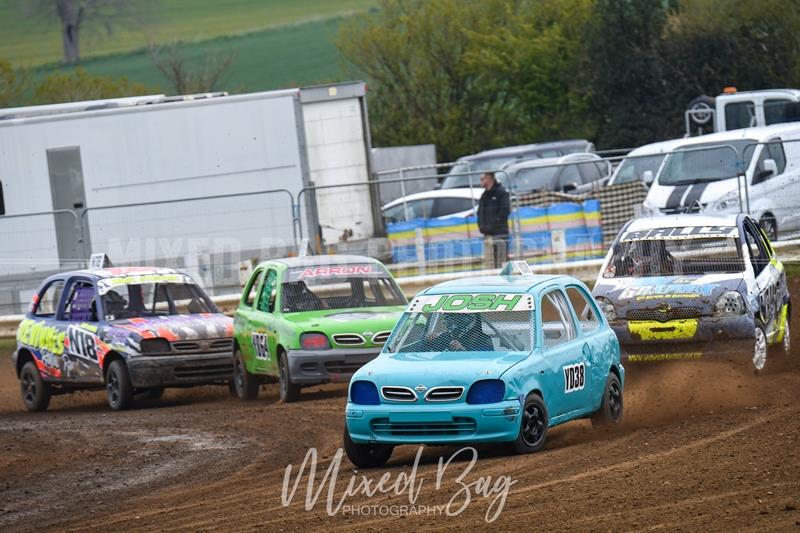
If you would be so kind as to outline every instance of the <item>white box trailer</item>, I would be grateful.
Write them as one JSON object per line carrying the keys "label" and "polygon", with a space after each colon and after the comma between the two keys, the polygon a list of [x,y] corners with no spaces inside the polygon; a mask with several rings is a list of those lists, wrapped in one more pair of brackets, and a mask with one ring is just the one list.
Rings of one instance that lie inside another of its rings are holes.
{"label": "white box trailer", "polygon": [[[259,257],[266,247],[280,255],[295,246],[299,228],[293,221],[292,198],[312,182],[319,186],[368,181],[370,174],[370,145],[364,83],[353,83],[229,96],[223,93],[176,97],[153,96],[0,110],[0,214],[0,276],[60,269],[85,261],[91,252],[106,252],[116,263],[169,262],[194,271],[212,287],[218,285],[214,271],[221,255],[234,270],[239,258]],[[299,213],[304,236],[315,236],[317,226],[337,229],[322,233],[328,240],[339,235],[341,229],[351,229],[355,237],[370,237],[374,228],[373,200],[368,186],[342,190],[323,189],[317,194],[318,210],[303,202]],[[85,223],[81,232],[70,213],[20,216],[54,211],[71,210]],[[197,201],[166,201],[215,196],[224,197]],[[238,272],[228,272],[225,277],[238,280]],[[287,192],[258,193],[279,188]],[[138,203],[135,207],[111,207]]]}

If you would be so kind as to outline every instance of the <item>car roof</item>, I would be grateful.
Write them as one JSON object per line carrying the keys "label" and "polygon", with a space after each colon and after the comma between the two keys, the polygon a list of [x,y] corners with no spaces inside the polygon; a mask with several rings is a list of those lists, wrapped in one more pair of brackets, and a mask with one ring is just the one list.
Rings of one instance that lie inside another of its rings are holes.
{"label": "car roof", "polygon": [[489,275],[485,276],[466,277],[440,283],[425,290],[423,294],[432,295],[462,293],[517,293],[522,294],[527,293],[538,286],[551,282],[566,283],[576,283],[576,279],[568,276],[556,275]]}
{"label": "car roof", "polygon": [[676,139],[652,143],[640,146],[630,151],[626,156],[654,155],[672,151],[673,149],[686,143],[687,139],[685,137],[680,139]]}
{"label": "car roof", "polygon": [[543,167],[548,165],[561,164],[572,162],[598,161],[602,159],[598,154],[585,152],[587,153],[573,153],[558,157],[535,159],[528,159],[516,162],[509,163],[501,169],[507,172],[514,172],[522,169]]}
{"label": "car roof", "polygon": [[457,161],[464,161],[501,156],[512,156],[521,155],[533,151],[550,148],[588,146],[592,143],[583,139],[568,139],[564,140],[505,147],[487,150],[478,153],[460,157]]}
{"label": "car roof", "polygon": [[380,261],[366,256],[348,255],[322,255],[299,257],[290,257],[270,260],[260,263],[259,267],[269,263],[280,263],[290,268],[312,266],[337,265],[359,263],[368,263],[382,265]]}
{"label": "car roof", "polygon": [[473,188],[466,187],[462,188],[440,189],[415,193],[393,200],[384,205],[381,209],[386,209],[402,203],[415,200],[433,198],[465,198],[478,200],[483,192],[483,188],[476,182]]}
{"label": "car roof", "polygon": [[737,225],[739,215],[732,214],[715,216],[695,214],[681,214],[674,215],[647,217],[633,219],[625,229],[627,231],[637,231],[661,228],[696,226],[715,226],[732,227]]}
{"label": "car roof", "polygon": [[115,277],[133,275],[172,274],[184,274],[174,269],[161,267],[141,266],[131,266],[129,267],[111,267],[91,270],[85,269],[63,272],[50,277],[53,278],[64,278],[78,276],[87,277],[93,279],[103,279],[111,277]]}
{"label": "car roof", "polygon": [[767,126],[740,129],[708,134],[690,138],[678,139],[676,145],[682,147],[702,144],[717,143],[722,143],[730,141],[753,139],[759,141],[765,141],[771,139],[773,136],[790,133],[796,133],[800,138],[800,124],[796,123],[784,123]]}

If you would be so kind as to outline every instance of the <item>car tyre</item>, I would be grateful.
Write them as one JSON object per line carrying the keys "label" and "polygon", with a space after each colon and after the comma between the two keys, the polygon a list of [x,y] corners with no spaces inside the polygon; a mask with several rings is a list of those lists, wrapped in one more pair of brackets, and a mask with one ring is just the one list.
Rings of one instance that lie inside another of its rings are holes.
{"label": "car tyre", "polygon": [[38,369],[33,361],[28,361],[22,368],[20,372],[20,389],[23,402],[27,410],[33,412],[40,412],[46,410],[49,405],[51,397],[51,389],[48,383],[44,382]]}
{"label": "car tyre", "polygon": [[282,403],[290,403],[298,400],[300,395],[301,387],[300,385],[291,383],[291,378],[287,356],[282,350],[279,354],[279,379],[280,399]]}
{"label": "car tyre", "polygon": [[549,420],[546,407],[542,398],[538,393],[531,393],[526,398],[521,416],[520,430],[516,440],[512,444],[514,452],[520,454],[536,452],[542,449],[545,443],[548,431],[549,424]]}
{"label": "car tyre", "polygon": [[767,338],[763,328],[759,325],[756,325],[754,333],[754,344],[752,361],[756,371],[761,371],[765,367],[767,358]]}
{"label": "car tyre", "polygon": [[374,468],[382,466],[388,461],[393,451],[393,446],[384,444],[361,444],[353,442],[345,425],[343,437],[344,450],[352,464],[359,468]]}
{"label": "car tyre", "polygon": [[602,426],[612,425],[620,422],[623,416],[624,409],[623,390],[619,379],[612,371],[607,379],[600,408],[592,415],[591,420],[593,425]]}
{"label": "car tyre", "polygon": [[260,387],[260,382],[258,377],[248,372],[244,359],[240,351],[237,348],[234,353],[233,364],[233,388],[238,398],[243,401],[252,401],[257,399]]}
{"label": "car tyre", "polygon": [[108,369],[106,377],[107,400],[110,407],[114,410],[124,410],[128,409],[132,406],[134,395],[134,390],[131,384],[128,370],[125,361],[120,358],[111,362]]}

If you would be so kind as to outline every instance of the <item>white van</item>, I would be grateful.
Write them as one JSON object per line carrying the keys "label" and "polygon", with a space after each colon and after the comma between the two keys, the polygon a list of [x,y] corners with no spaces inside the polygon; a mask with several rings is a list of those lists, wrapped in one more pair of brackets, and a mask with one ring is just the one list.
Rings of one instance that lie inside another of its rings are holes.
{"label": "white van", "polygon": [[713,215],[747,212],[759,222],[770,238],[800,230],[800,124],[795,123],[744,129],[707,135],[683,140],[664,161],[643,204],[643,214],[672,214],[702,212]]}
{"label": "white van", "polygon": [[621,161],[614,171],[607,186],[616,185],[637,181],[641,181],[648,185],[651,185],[668,152],[673,150],[685,142],[685,138],[653,143],[641,146],[630,151]]}

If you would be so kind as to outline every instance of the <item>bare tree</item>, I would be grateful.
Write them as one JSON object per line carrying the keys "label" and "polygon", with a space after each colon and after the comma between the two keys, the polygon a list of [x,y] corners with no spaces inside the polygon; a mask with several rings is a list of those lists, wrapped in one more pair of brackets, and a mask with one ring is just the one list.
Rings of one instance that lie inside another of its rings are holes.
{"label": "bare tree", "polygon": [[57,19],[61,29],[64,63],[74,63],[80,59],[80,36],[83,29],[102,30],[108,35],[112,35],[114,28],[120,25],[141,25],[147,20],[150,6],[156,0],[23,0],[22,5],[24,10],[30,17],[45,20]]}
{"label": "bare tree", "polygon": [[220,89],[219,85],[232,65],[236,57],[236,52],[218,55],[206,54],[199,63],[189,61],[177,41],[171,44],[166,46],[150,46],[150,52],[152,61],[156,67],[173,86],[177,94],[189,94],[215,91]]}

